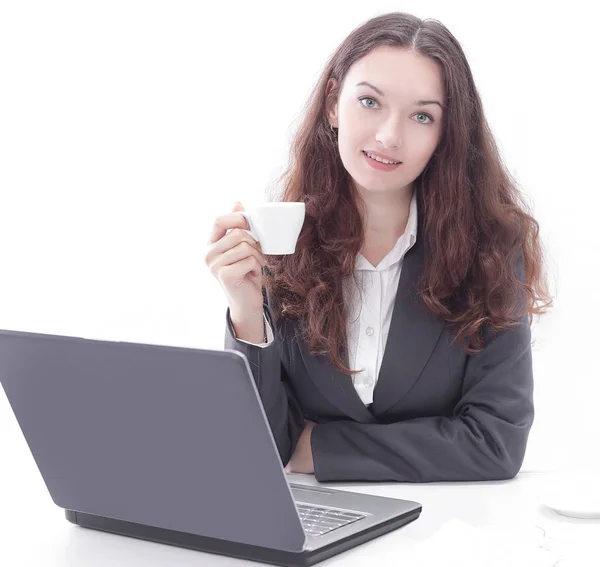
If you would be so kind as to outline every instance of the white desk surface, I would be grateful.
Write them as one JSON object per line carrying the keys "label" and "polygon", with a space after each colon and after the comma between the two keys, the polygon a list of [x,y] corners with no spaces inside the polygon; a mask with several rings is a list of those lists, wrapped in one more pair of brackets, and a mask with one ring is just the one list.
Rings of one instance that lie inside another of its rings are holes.
{"label": "white desk surface", "polygon": [[[478,528],[482,543],[486,541],[486,527],[503,530],[531,539],[531,546],[537,550],[537,537],[544,533],[536,525],[544,529],[553,554],[559,548],[561,553],[537,564],[523,558],[523,567],[551,566],[600,566],[600,520],[567,518],[541,505],[538,500],[538,493],[549,479],[548,473],[523,472],[509,481],[462,483],[343,483],[323,483],[323,486],[414,500],[422,504],[423,510],[419,519],[394,531],[320,563],[323,567],[376,565],[380,567],[406,565],[416,566],[495,565],[490,558],[476,558],[478,551],[471,543],[472,536],[466,533],[455,535],[449,545],[443,542],[442,534],[448,535],[449,526],[462,522]],[[46,567],[122,567],[223,566],[260,565],[258,563],[105,533],[73,525],[65,519],[63,510],[54,505],[32,458],[24,444],[0,434],[4,451],[0,472],[0,565],[14,567],[38,565]],[[493,540],[499,547],[484,546],[491,557],[500,557],[505,546],[515,539],[509,536]],[[313,475],[291,474],[287,476],[291,482],[318,485]],[[496,564],[508,567],[520,567],[514,562]],[[566,560],[554,561],[553,557],[566,557]]]}

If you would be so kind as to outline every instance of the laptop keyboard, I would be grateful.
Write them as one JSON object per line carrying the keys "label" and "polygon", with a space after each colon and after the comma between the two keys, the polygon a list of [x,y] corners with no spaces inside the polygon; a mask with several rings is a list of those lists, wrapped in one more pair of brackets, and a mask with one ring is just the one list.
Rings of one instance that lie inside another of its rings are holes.
{"label": "laptop keyboard", "polygon": [[306,534],[313,536],[319,536],[327,533],[333,530],[349,524],[366,517],[365,515],[336,509],[304,504],[296,502],[296,506],[298,510],[302,525]]}

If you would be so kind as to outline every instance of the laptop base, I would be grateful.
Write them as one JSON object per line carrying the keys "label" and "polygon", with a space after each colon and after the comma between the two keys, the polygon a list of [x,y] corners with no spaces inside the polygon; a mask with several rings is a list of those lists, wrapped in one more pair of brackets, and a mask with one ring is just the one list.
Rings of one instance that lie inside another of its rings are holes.
{"label": "laptop base", "polygon": [[299,567],[310,566],[400,527],[418,518],[420,509],[375,526],[366,531],[338,541],[328,546],[311,551],[304,551],[299,553],[289,552],[234,542],[135,523],[65,509],[65,517],[71,523],[87,528],[185,548],[288,567]]}

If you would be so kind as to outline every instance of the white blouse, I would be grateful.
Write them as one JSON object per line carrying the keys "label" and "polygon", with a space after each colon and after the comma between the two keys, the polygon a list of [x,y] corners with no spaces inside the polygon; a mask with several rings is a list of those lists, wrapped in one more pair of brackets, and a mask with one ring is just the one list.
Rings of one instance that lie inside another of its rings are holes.
{"label": "white blouse", "polygon": [[[352,377],[355,389],[363,402],[368,406],[373,402],[373,393],[381,365],[388,334],[398,286],[405,254],[415,243],[417,236],[417,202],[415,189],[411,200],[407,225],[405,230],[389,253],[374,267],[362,254],[358,253],[355,268],[357,286],[353,278],[347,278],[344,282],[344,298],[349,310],[347,329],[349,365],[352,370],[363,370]],[[273,332],[265,315],[265,321],[267,332],[267,342],[258,344],[239,340],[263,348],[270,345],[274,339]],[[361,302],[361,287],[363,291]]]}

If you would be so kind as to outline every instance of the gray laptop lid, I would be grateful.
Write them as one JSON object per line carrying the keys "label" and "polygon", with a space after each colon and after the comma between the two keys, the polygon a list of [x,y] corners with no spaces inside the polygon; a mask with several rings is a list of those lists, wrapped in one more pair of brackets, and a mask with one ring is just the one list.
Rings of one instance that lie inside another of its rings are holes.
{"label": "gray laptop lid", "polygon": [[301,551],[306,540],[277,450],[245,355],[232,350],[217,351],[108,341],[0,330],[0,381],[52,499],[59,507],[158,527],[288,551]]}

